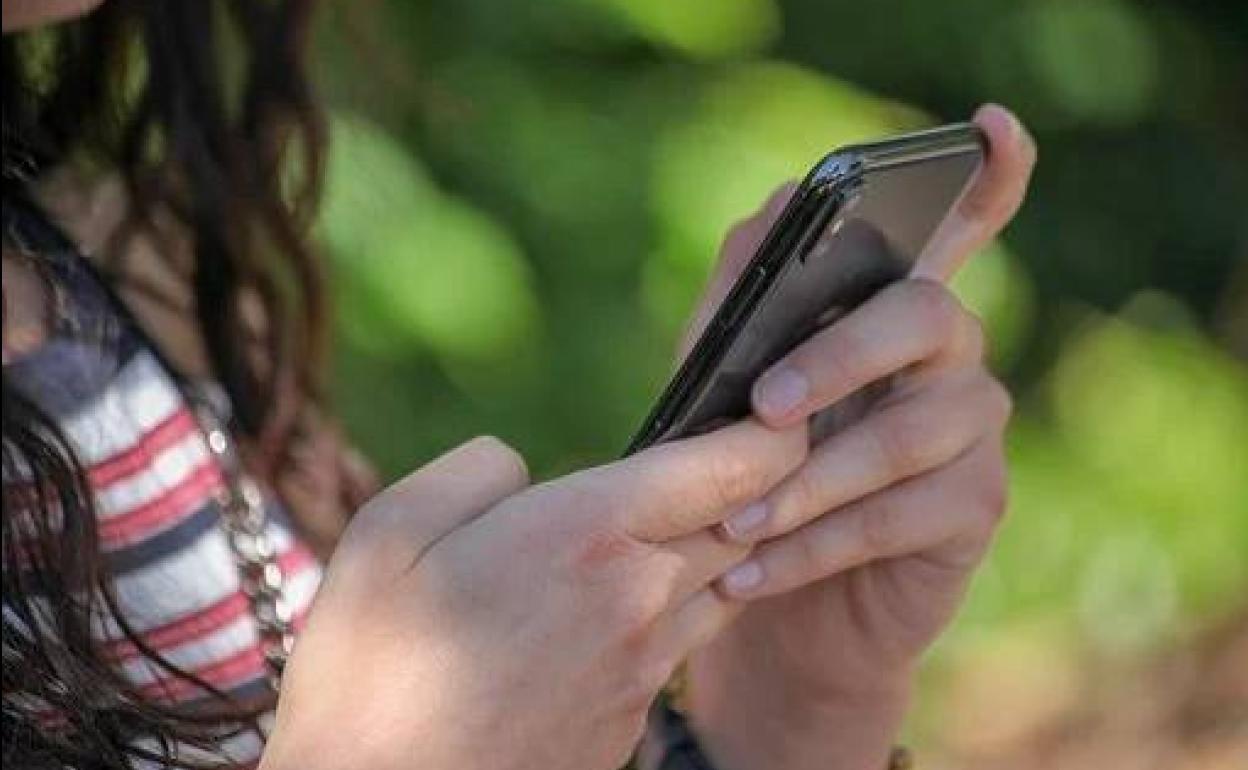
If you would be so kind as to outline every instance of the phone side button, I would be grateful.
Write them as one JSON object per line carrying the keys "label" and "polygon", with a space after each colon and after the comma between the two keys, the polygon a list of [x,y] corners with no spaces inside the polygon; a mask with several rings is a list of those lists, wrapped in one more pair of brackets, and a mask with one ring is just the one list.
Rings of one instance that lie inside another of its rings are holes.
{"label": "phone side button", "polygon": [[727,330],[735,328],[738,323],[749,307],[749,301],[743,301],[735,306],[729,316],[724,319],[723,328]]}
{"label": "phone side button", "polygon": [[766,268],[757,268],[754,272],[752,283],[742,299],[737,303],[732,312],[725,320],[725,329],[735,328],[744,316],[753,309],[758,299],[764,292],[766,285],[765,279],[766,273]]}

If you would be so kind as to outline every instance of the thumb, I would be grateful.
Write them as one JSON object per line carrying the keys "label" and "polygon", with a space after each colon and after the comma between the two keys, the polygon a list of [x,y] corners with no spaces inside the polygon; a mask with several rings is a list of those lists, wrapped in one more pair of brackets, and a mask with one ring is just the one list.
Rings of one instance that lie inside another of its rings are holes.
{"label": "thumb", "polygon": [[513,449],[497,438],[479,437],[451,450],[377,494],[351,521],[334,557],[363,558],[375,563],[382,560],[397,570],[406,570],[434,544],[451,532],[473,520],[505,498],[517,493],[530,484],[524,459]]}
{"label": "thumb", "polygon": [[979,108],[974,119],[987,139],[989,147],[985,164],[958,206],[942,224],[921,256],[912,276],[946,282],[973,253],[987,245],[1009,222],[1023,202],[1037,157],[1035,142],[1017,117],[1003,107],[989,104]]}

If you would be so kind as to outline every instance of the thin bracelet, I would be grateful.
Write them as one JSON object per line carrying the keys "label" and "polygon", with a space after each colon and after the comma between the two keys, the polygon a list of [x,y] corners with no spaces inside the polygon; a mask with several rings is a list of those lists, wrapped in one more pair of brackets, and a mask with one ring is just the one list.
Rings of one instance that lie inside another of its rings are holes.
{"label": "thin bracelet", "polygon": [[903,746],[895,746],[890,753],[889,762],[887,766],[887,770],[913,770],[915,764],[912,752],[907,748]]}
{"label": "thin bracelet", "polygon": [[667,693],[662,693],[650,711],[644,749],[638,760],[638,770],[716,770],[702,750],[685,717],[672,707]]}
{"label": "thin bracelet", "polygon": [[[638,770],[716,770],[702,750],[685,717],[671,706],[668,697],[664,693],[650,711],[646,740],[647,748],[639,758]],[[890,752],[885,770],[914,770],[913,752],[902,746],[896,746]]]}

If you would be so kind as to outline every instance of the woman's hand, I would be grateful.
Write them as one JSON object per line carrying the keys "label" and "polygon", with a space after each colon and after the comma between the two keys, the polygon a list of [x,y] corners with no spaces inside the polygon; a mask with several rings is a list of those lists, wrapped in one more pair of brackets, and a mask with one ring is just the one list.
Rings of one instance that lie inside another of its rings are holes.
{"label": "woman's hand", "polygon": [[[984,342],[980,324],[940,282],[1008,221],[1021,201],[1034,159],[1034,147],[1021,126],[1004,110],[990,106],[976,116],[991,141],[990,159],[975,189],[923,259],[913,279],[896,284],[796,349],[755,384],[755,414],[769,426],[784,431],[815,418],[816,443],[803,467],[724,526],[727,540],[759,543],[751,558],[727,572],[720,584],[726,595],[749,601],[749,608],[724,634],[689,662],[692,722],[722,768],[881,768],[904,711],[916,660],[952,617],[1003,511],[1006,487],[1002,443],[1011,400],[983,364]],[[775,199],[764,214],[745,224],[728,243],[727,263],[742,264],[784,202]],[[729,274],[712,283],[710,303],[732,282]]]}
{"label": "woman's hand", "polygon": [[354,518],[337,550],[284,680],[275,728],[261,766],[267,770],[455,768],[459,770],[614,770],[628,758],[642,730],[646,709],[679,661],[722,629],[740,608],[710,587],[716,577],[747,554],[749,547],[719,538],[710,528],[775,485],[803,462],[810,444],[805,424],[773,431],[751,419],[703,436],[648,450],[623,461],[531,487],[520,456],[494,439],[478,439],[444,456],[380,494]]}

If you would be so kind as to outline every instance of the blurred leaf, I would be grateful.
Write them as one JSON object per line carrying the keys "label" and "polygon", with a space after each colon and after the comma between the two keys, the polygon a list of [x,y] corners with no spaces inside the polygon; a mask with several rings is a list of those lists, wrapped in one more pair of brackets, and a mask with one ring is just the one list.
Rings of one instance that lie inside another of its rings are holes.
{"label": "blurred leaf", "polygon": [[581,0],[608,7],[646,39],[697,57],[717,57],[758,50],[774,39],[779,30],[780,15],[774,0]]}
{"label": "blurred leaf", "polygon": [[359,255],[362,259],[376,240],[377,228],[386,223],[403,219],[430,202],[437,194],[425,171],[404,147],[378,127],[361,117],[339,112],[331,122],[331,141],[325,180],[326,194],[321,204],[320,235],[340,260]]}
{"label": "blurred leaf", "polygon": [[509,355],[512,346],[530,339],[536,330],[538,314],[527,268],[514,244],[496,224],[480,213],[449,199],[429,207],[426,214],[383,233],[376,248],[376,265],[386,267],[365,274],[377,298],[400,328],[409,330],[446,358],[480,360]]}
{"label": "blurred leaf", "polygon": [[1158,540],[1159,534],[1132,522],[1123,522],[1117,531],[1095,543],[1086,565],[1077,599],[1082,624],[1096,644],[1107,652],[1115,654],[1147,652],[1156,649],[1160,643],[1173,641],[1178,619],[1178,600],[1175,570],[1175,554]]}
{"label": "blurred leaf", "polygon": [[376,346],[378,340],[401,346],[403,340],[418,341],[447,361],[480,361],[509,356],[517,343],[533,340],[539,315],[527,267],[517,246],[495,222],[470,207],[437,191],[417,161],[383,131],[358,118],[340,117],[334,123],[327,198],[323,213],[323,234],[336,260],[336,276],[350,288],[343,293],[352,300],[342,308],[345,328],[365,347]]}
{"label": "blurred leaf", "polygon": [[[1058,430],[1074,464],[1096,475],[1098,491],[1112,507],[1104,516],[1116,532],[1147,531],[1173,561],[1180,597],[1194,609],[1204,609],[1224,599],[1248,580],[1242,545],[1248,541],[1248,414],[1248,373],[1243,365],[1227,357],[1186,326],[1157,330],[1140,327],[1122,318],[1097,319],[1075,342],[1054,373],[1050,393]],[[1170,302],[1155,295],[1144,302]]]}
{"label": "blurred leaf", "polygon": [[[1165,297],[1142,297],[1119,318],[1092,315],[1059,361],[1046,394],[1055,418],[1041,420],[1030,403],[1010,429],[1011,509],[983,573],[977,579],[955,638],[981,633],[1010,618],[1057,614],[1076,624],[1085,640],[1113,654],[1146,652],[1174,639],[1178,627],[1239,595],[1248,583],[1248,568],[1242,556],[1248,533],[1248,450],[1242,438],[1248,431],[1248,371],[1195,334]],[[1128,320],[1145,316],[1169,319],[1162,330]]]}
{"label": "blurred leaf", "polygon": [[1034,87],[1027,96],[1042,119],[1120,125],[1139,120],[1155,106],[1159,81],[1160,59],[1153,33],[1141,15],[1141,7],[1123,0],[1081,0],[1072,3],[1059,0],[1037,0],[1016,4],[1007,23],[995,25],[987,40],[984,74],[1004,92],[1015,91],[1018,78]]}

